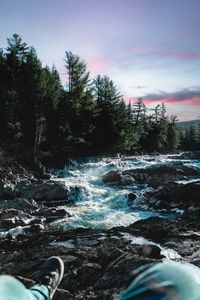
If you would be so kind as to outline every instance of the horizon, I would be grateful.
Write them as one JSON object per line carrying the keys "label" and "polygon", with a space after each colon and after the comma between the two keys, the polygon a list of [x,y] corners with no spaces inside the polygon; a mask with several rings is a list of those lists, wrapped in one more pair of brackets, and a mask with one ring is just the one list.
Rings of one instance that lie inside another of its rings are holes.
{"label": "horizon", "polygon": [[188,121],[200,118],[200,45],[199,36],[200,20],[199,15],[200,1],[196,0],[169,0],[167,3],[161,0],[127,0],[122,3],[120,0],[100,1],[85,0],[83,4],[80,0],[60,0],[58,4],[51,0],[35,1],[15,0],[0,3],[0,48],[6,48],[6,39],[11,37],[13,33],[18,33],[27,44],[34,47],[42,64],[50,67],[54,64],[60,75],[62,84],[65,85],[67,78],[64,63],[65,51],[71,51],[86,62],[91,79],[98,75],[107,75],[114,81],[126,102],[130,100],[134,102],[138,97],[142,97],[146,105],[150,108],[158,104],[165,103],[169,114],[174,114],[178,116],[179,121]]}

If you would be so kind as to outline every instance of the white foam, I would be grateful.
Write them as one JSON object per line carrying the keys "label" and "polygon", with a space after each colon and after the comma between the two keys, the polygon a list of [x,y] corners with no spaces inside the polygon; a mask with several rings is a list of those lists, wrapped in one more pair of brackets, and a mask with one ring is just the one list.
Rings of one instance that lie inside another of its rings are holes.
{"label": "white foam", "polygon": [[[130,188],[119,186],[118,188],[107,185],[103,183],[102,178],[103,174],[112,170],[123,170],[139,168],[145,168],[152,165],[170,163],[173,161],[181,161],[185,164],[191,161],[181,159],[181,157],[177,159],[173,159],[173,155],[155,155],[151,156],[147,155],[135,156],[119,156],[113,157],[91,158],[87,161],[71,161],[70,165],[59,172],[57,169],[56,174],[64,177],[55,179],[53,180],[61,180],[69,190],[70,199],[76,204],[77,208],[69,208],[74,212],[74,216],[71,218],[65,218],[62,223],[71,228],[83,227],[98,228],[109,228],[117,226],[127,226],[139,219],[164,214],[164,212],[161,214],[153,211],[149,212],[145,209],[145,199],[143,195],[147,190],[147,186],[140,186],[130,185]],[[128,207],[127,200],[127,195],[132,192],[137,193],[138,197],[133,203],[132,208]],[[177,212],[182,214],[182,211]]]}
{"label": "white foam", "polygon": [[126,240],[131,241],[131,244],[135,244],[142,245],[149,244],[158,246],[161,250],[161,255],[164,255],[166,260],[178,260],[182,257],[178,254],[178,252],[172,249],[162,247],[161,245],[150,240],[146,239],[142,237],[138,237],[130,234],[128,233],[121,233],[121,234]]}

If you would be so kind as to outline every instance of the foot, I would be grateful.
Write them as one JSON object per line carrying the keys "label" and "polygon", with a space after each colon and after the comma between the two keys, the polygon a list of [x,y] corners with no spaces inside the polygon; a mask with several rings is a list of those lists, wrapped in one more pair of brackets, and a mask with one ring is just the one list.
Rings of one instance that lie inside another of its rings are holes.
{"label": "foot", "polygon": [[64,271],[64,264],[61,258],[56,256],[51,256],[53,257],[48,258],[42,267],[41,267],[39,275],[39,283],[47,287],[49,291],[49,294],[51,300],[57,288],[63,277]]}

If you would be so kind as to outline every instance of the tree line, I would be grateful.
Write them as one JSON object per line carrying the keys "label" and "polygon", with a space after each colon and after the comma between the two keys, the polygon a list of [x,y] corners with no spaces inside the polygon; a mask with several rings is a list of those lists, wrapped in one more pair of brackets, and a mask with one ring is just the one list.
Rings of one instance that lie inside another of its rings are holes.
{"label": "tree line", "polygon": [[78,56],[67,50],[64,59],[67,73],[66,86],[62,86],[58,72],[54,66],[51,68],[47,66],[43,67],[34,48],[27,45],[19,35],[15,34],[7,40],[7,49],[0,49],[0,144],[8,146],[22,153],[28,152],[32,155],[36,155],[40,152],[63,153],[70,155],[80,155],[114,153],[132,153],[136,151],[150,152],[155,151],[164,152],[176,150],[180,145],[187,147],[188,136],[182,136],[176,125],[177,120],[176,116],[166,116],[166,108],[164,104],[158,105],[153,109],[148,109],[140,97],[135,103],[126,104],[113,81],[107,76],[98,75],[92,81],[85,62]]}

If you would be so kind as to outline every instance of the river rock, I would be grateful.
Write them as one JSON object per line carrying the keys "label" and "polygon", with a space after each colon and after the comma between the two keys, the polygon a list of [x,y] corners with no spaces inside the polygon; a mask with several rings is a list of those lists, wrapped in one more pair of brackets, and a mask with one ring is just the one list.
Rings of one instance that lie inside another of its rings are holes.
{"label": "river rock", "polygon": [[40,224],[32,224],[34,225],[22,226],[18,226],[9,230],[6,235],[5,237],[16,238],[18,238],[18,236],[30,234],[33,235],[31,234],[37,233],[44,230],[44,226]]}
{"label": "river rock", "polygon": [[50,180],[46,180],[48,181],[37,181],[33,183],[26,185],[22,184],[18,184],[17,189],[19,192],[20,197],[30,199],[34,199],[37,201],[50,200],[48,201],[55,200],[67,200],[68,194],[68,189],[63,182]]}
{"label": "river rock", "polygon": [[152,191],[154,192],[147,193],[149,201],[148,202],[150,207],[152,207],[155,209],[163,209],[169,210],[174,209],[189,210],[194,213],[196,211],[198,212],[200,208],[200,181],[196,181],[198,182],[193,182],[185,184],[172,183],[166,186],[165,186],[157,191]]}
{"label": "river rock", "polygon": [[31,217],[29,214],[25,213],[22,211],[14,209],[9,209],[2,212],[0,212],[0,223],[3,228],[8,229],[18,226],[22,226],[26,225],[30,222],[31,218]]}
{"label": "river rock", "polygon": [[186,166],[181,162],[174,162],[167,165],[162,164],[149,167],[145,168],[140,168],[121,171],[117,170],[118,171],[111,171],[103,175],[103,182],[108,184],[117,185],[125,184],[126,185],[131,185],[135,183],[142,184],[147,184],[152,187],[156,188],[158,187],[174,181],[187,179],[194,178],[200,175],[200,170],[192,166]]}
{"label": "river rock", "polygon": [[122,180],[121,172],[117,171],[111,171],[103,175],[103,181],[104,183],[113,184],[119,184],[123,181]]}
{"label": "river rock", "polygon": [[39,208],[39,205],[35,200],[31,199],[16,198],[13,200],[0,200],[0,209],[2,210],[11,209],[17,209],[25,211],[35,210]]}
{"label": "river rock", "polygon": [[130,207],[137,198],[137,194],[133,193],[129,193],[127,196],[127,202]]}
{"label": "river rock", "polygon": [[181,163],[172,163],[168,165],[160,165],[152,166],[147,168],[137,169],[127,170],[122,172],[122,175],[129,175],[134,178],[134,180],[140,184],[145,183],[155,188],[166,184],[174,181],[187,179],[188,178],[194,178],[198,176],[200,176],[200,171],[199,169],[192,166],[186,166]]}
{"label": "river rock", "polygon": [[61,208],[57,207],[53,207],[49,208],[45,207],[46,208],[42,207],[44,208],[40,208],[35,214],[38,216],[46,217],[45,218],[47,222],[56,221],[54,220],[62,218],[67,217],[71,217],[73,216],[66,208],[62,207]]}
{"label": "river rock", "polygon": [[156,245],[152,244],[145,244],[141,247],[140,252],[140,254],[145,257],[147,257],[155,259],[160,259],[164,257],[161,254],[161,248]]}
{"label": "river rock", "polygon": [[118,171],[111,171],[103,175],[103,182],[112,185],[131,185],[135,183],[135,181],[133,177],[129,174],[123,174],[122,172]]}
{"label": "river rock", "polygon": [[[133,234],[140,235],[144,236],[146,238],[150,239],[154,241],[159,241],[159,242],[166,238],[167,238],[170,233],[169,229],[170,230],[172,230],[172,225],[170,221],[166,219],[159,217],[149,217],[149,218],[142,220],[140,220],[127,227],[128,231]],[[173,227],[173,230],[174,234],[178,231]]]}

